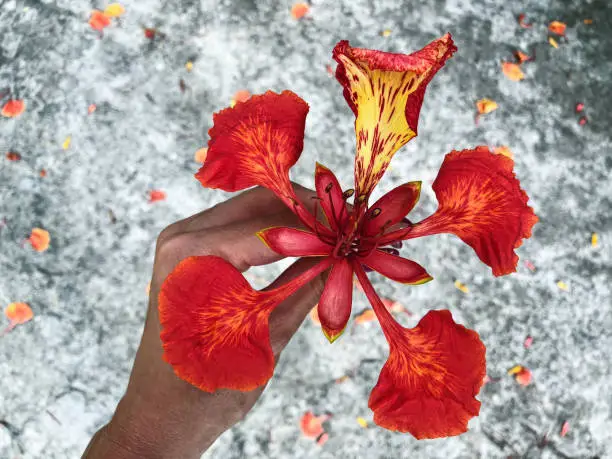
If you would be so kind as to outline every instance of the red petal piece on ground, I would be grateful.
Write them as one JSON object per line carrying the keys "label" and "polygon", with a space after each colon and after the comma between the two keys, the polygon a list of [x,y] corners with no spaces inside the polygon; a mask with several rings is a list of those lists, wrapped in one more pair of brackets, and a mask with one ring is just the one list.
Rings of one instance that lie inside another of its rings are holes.
{"label": "red petal piece on ground", "polygon": [[485,348],[477,333],[455,323],[449,311],[429,311],[414,329],[406,329],[396,322],[381,302],[362,268],[354,265],[357,276],[378,317],[390,347],[389,357],[370,396],[368,406],[374,411],[374,423],[389,430],[411,433],[416,439],[437,438],[458,435],[466,431],[468,420],[479,414],[480,402],[475,399],[483,383],[486,373]]}
{"label": "red petal piece on ground", "polygon": [[238,270],[222,258],[212,256],[188,257],[180,262],[163,283],[159,296],[159,307],[164,360],[171,364],[179,377],[204,391],[211,392],[221,388],[249,391],[265,384],[273,374],[274,357],[270,342],[268,320],[270,314],[277,305],[307,282],[329,267],[331,260],[326,260],[277,289],[262,291],[254,291]]}
{"label": "red petal piece on ground", "polygon": [[89,20],[89,24],[94,30],[103,31],[104,28],[110,26],[111,22],[110,18],[103,12],[98,10],[93,10]]}
{"label": "red petal piece on ground", "polygon": [[439,205],[436,213],[413,226],[405,238],[411,238],[440,233],[453,233],[474,249],[481,260],[491,267],[495,277],[515,272],[518,259],[514,249],[522,245],[522,240],[531,236],[532,227],[539,219],[527,204],[529,197],[520,187],[520,183],[513,172],[513,161],[508,157],[491,153],[487,147],[478,147],[473,150],[454,151],[447,154],[433,186]]}
{"label": "red petal piece on ground", "polygon": [[39,252],[43,252],[47,250],[50,244],[50,237],[49,232],[43,229],[39,228],[32,228],[30,236],[28,239],[34,250]]}
{"label": "red petal piece on ground", "polygon": [[410,55],[400,54],[351,47],[346,40],[340,41],[333,50],[333,58],[337,61],[336,78],[344,89],[344,97],[356,116],[355,127],[357,146],[357,153],[355,161],[355,184],[357,197],[367,197],[383,175],[396,151],[417,135],[418,118],[427,85],[436,73],[456,50],[451,35],[447,34],[429,44],[422,49]]}
{"label": "red petal piece on ground", "polygon": [[310,7],[308,3],[302,2],[298,2],[293,5],[291,9],[291,14],[294,19],[300,19],[306,15],[309,11]]}
{"label": "red petal piece on ground", "polygon": [[377,249],[366,257],[360,258],[356,258],[359,262],[387,277],[395,281],[407,284],[418,285],[431,281],[433,278],[427,273],[425,269],[415,262]]}
{"label": "red petal piece on ground", "polygon": [[333,247],[320,240],[318,236],[310,232],[292,228],[284,227],[272,227],[256,233],[259,238],[271,249],[275,252],[281,255],[294,257],[311,256],[325,256],[331,253]]}
{"label": "red petal piece on ground", "polygon": [[21,156],[19,153],[15,152],[7,152],[6,154],[6,158],[10,161],[17,161],[21,160]]}
{"label": "red petal piece on ground", "polygon": [[565,35],[566,30],[567,26],[565,23],[558,21],[554,21],[549,24],[549,31],[553,33],[561,36]]}
{"label": "red petal piece on ground", "polygon": [[326,415],[315,416],[311,411],[307,411],[300,420],[300,429],[305,437],[316,439],[325,432],[324,431],[322,423],[328,420],[330,416]]}
{"label": "red petal piece on ground", "polygon": [[525,76],[519,64],[511,62],[502,62],[502,70],[506,77],[513,81],[518,81],[523,80]]}
{"label": "red petal piece on ground", "polygon": [[161,201],[166,199],[166,194],[164,191],[160,190],[153,190],[149,191],[149,202],[153,203],[154,202]]}
{"label": "red petal piece on ground", "polygon": [[318,314],[324,334],[331,343],[335,341],[343,332],[350,317],[352,302],[353,278],[353,271],[349,262],[344,258],[335,263],[331,270],[318,304]]}
{"label": "red petal piece on ground", "polygon": [[11,118],[17,117],[25,111],[25,102],[22,100],[11,99],[6,102],[3,107],[1,111],[2,116],[6,117]]}
{"label": "red petal piece on ground", "polygon": [[365,221],[362,227],[362,233],[367,236],[375,236],[383,233],[385,229],[401,221],[413,208],[419,200],[421,185],[420,181],[406,183],[399,186],[384,195],[370,207],[365,217]]}
{"label": "red petal piece on ground", "polygon": [[11,303],[6,307],[4,312],[6,317],[9,319],[12,325],[22,324],[27,322],[32,319],[34,315],[32,310],[28,304],[16,302],[17,303]]}
{"label": "red petal piece on ground", "polygon": [[337,230],[339,227],[343,227],[348,219],[348,213],[341,186],[333,172],[317,162],[315,172],[315,186],[318,198],[330,226],[333,230]]}

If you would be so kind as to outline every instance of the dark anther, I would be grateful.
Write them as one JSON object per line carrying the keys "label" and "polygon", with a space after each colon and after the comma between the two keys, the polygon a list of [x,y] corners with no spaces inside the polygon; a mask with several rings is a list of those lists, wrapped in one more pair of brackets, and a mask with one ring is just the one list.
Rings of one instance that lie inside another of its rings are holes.
{"label": "dark anther", "polygon": [[343,195],[344,199],[347,199],[354,195],[354,189],[349,189],[345,191],[344,191]]}
{"label": "dark anther", "polygon": [[405,216],[401,221],[401,222],[411,226],[413,226],[412,222],[407,218]]}
{"label": "dark anther", "polygon": [[363,268],[366,273],[370,272],[374,271],[373,270],[365,265],[362,265]]}
{"label": "dark anther", "polygon": [[403,245],[401,240],[399,241],[395,241],[390,244],[393,248],[399,249],[402,248]]}
{"label": "dark anther", "polygon": [[379,208],[374,208],[370,213],[370,218],[374,218],[378,216],[381,212],[381,209]]}
{"label": "dark anther", "polygon": [[327,193],[329,193],[331,190],[333,186],[333,183],[330,183],[326,186],[325,191]]}
{"label": "dark anther", "polygon": [[400,253],[398,249],[392,248],[383,247],[383,248],[378,249],[389,254],[399,256]]}

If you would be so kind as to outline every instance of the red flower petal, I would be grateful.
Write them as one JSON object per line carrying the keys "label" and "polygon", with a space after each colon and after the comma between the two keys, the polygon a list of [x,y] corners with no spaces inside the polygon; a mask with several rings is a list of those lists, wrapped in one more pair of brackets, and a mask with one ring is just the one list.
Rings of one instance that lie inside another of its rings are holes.
{"label": "red flower petal", "polygon": [[248,100],[214,114],[213,119],[214,125],[209,131],[210,139],[206,161],[195,176],[204,187],[219,188],[225,191],[237,191],[257,185],[266,187],[284,196],[294,196],[289,181],[288,172],[298,159],[302,151],[305,121],[309,108],[305,102],[289,90],[279,94],[269,91],[262,95],[254,95]]}
{"label": "red flower petal", "polygon": [[333,57],[339,64],[336,71],[336,78],[344,88],[344,97],[356,116],[355,127],[357,142],[357,153],[355,163],[355,180],[357,196],[368,196],[383,175],[395,152],[417,134],[418,117],[427,85],[436,73],[456,50],[451,36],[448,34],[410,55],[390,53],[373,50],[350,47],[348,41],[340,41],[333,50]]}
{"label": "red flower petal", "polygon": [[333,249],[333,247],[320,240],[318,236],[309,232],[297,229],[285,227],[272,227],[256,233],[259,238],[271,249],[275,252],[281,255],[294,257],[311,256],[325,256],[330,254]]}
{"label": "red flower petal", "polygon": [[362,227],[362,233],[367,236],[373,236],[381,234],[387,228],[401,221],[412,209],[418,201],[420,195],[421,185],[421,181],[411,182],[399,186],[384,195],[370,207],[368,213],[365,217],[365,221]]}
{"label": "red flower petal", "polygon": [[258,185],[266,187],[276,193],[312,229],[315,220],[299,203],[289,180],[289,170],[299,158],[303,147],[305,121],[309,109],[308,104],[291,91],[285,91],[280,94],[269,91],[262,95],[254,95],[248,100],[214,114],[213,119],[214,125],[209,131],[210,138],[206,160],[195,176],[204,187],[219,188],[225,191],[237,191]]}
{"label": "red flower petal", "polygon": [[89,21],[89,25],[95,30],[102,31],[106,27],[108,27],[111,23],[110,19],[104,12],[97,10],[93,10],[90,17]]}
{"label": "red flower petal", "polygon": [[389,357],[370,396],[368,405],[374,411],[374,422],[380,426],[391,430],[411,433],[416,439],[448,437],[466,432],[468,420],[479,414],[480,402],[475,399],[483,383],[486,372],[485,357],[485,348],[477,333],[455,323],[449,311],[429,311],[415,328],[407,329],[398,324],[380,301],[362,268],[355,265],[355,271],[377,315],[390,346]]}
{"label": "red flower petal", "polygon": [[328,340],[332,343],[342,334],[350,317],[352,302],[353,278],[353,271],[349,262],[345,259],[342,259],[333,265],[318,304],[318,315],[324,333]]}
{"label": "red flower petal", "polygon": [[334,230],[344,226],[348,219],[348,213],[343,193],[341,186],[332,171],[317,162],[315,173],[315,188],[322,207],[330,227]]}
{"label": "red flower petal", "polygon": [[1,111],[2,116],[6,117],[11,118],[17,117],[25,111],[25,104],[23,100],[10,99],[6,102],[3,107]]}
{"label": "red flower petal", "polygon": [[522,239],[531,237],[532,226],[539,220],[527,203],[528,197],[521,187],[513,171],[513,161],[506,156],[493,154],[485,147],[478,147],[474,150],[453,151],[446,156],[433,186],[439,205],[436,213],[415,225],[405,238],[411,238],[440,233],[453,233],[474,249],[481,260],[491,267],[495,276],[504,275],[515,271],[518,259],[513,249],[521,245]]}
{"label": "red flower petal", "polygon": [[269,338],[268,318],[270,314],[279,303],[321,272],[329,267],[331,260],[327,259],[279,288],[265,291],[254,291],[240,272],[225,260],[214,256],[201,256],[185,258],[164,281],[159,296],[159,309],[162,328],[161,337],[164,350],[164,359],[173,366],[175,373],[181,378],[204,391],[211,392],[221,388],[249,391],[265,384],[273,374],[274,358]]}
{"label": "red flower petal", "polygon": [[395,281],[407,284],[418,285],[431,281],[433,278],[427,273],[425,269],[415,262],[395,255],[390,254],[380,250],[375,250],[369,256],[362,258],[358,258],[359,262],[387,277]]}

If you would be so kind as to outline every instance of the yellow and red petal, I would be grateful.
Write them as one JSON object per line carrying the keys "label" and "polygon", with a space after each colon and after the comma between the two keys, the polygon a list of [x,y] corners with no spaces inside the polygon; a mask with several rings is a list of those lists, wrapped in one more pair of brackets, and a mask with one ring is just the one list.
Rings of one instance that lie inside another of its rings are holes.
{"label": "yellow and red petal", "polygon": [[353,270],[351,264],[345,259],[341,259],[334,264],[332,268],[319,301],[317,309],[320,322],[324,333],[328,340],[332,343],[341,335],[345,328],[350,317],[352,304],[353,276]]}
{"label": "yellow and red petal", "polygon": [[383,175],[395,152],[417,134],[418,117],[428,83],[456,49],[449,33],[429,44],[421,50],[409,55],[391,53],[351,47],[348,41],[340,41],[333,50],[333,57],[339,64],[336,71],[336,77],[344,89],[344,97],[356,116],[355,125],[357,144],[357,153],[355,163],[355,184],[357,196],[367,197]]}
{"label": "yellow and red petal", "polygon": [[411,211],[418,201],[420,195],[421,185],[420,181],[406,183],[399,186],[384,195],[370,207],[364,218],[364,222],[362,228],[362,234],[369,236],[373,236],[383,234],[384,230],[399,222]]}
{"label": "yellow and red petal", "polygon": [[429,311],[415,328],[407,329],[398,324],[380,301],[362,268],[356,265],[355,271],[377,315],[390,346],[389,357],[370,396],[368,406],[374,411],[374,423],[389,430],[411,433],[416,439],[437,438],[459,435],[467,430],[468,421],[479,413],[480,403],[475,397],[482,386],[486,372],[485,348],[477,333],[455,323],[449,311]]}
{"label": "yellow and red petal", "polygon": [[254,291],[238,270],[221,258],[213,256],[201,256],[185,258],[164,281],[159,296],[159,308],[164,360],[172,365],[177,376],[204,391],[211,392],[222,388],[245,391],[250,391],[265,384],[273,376],[274,358],[270,342],[268,322],[270,314],[277,305],[307,282],[329,267],[331,260],[327,259],[279,288],[265,291]]}
{"label": "yellow and red petal", "polygon": [[430,281],[433,279],[422,266],[411,260],[376,249],[369,256],[356,258],[360,263],[376,271],[392,280],[406,284],[415,285],[419,285]]}
{"label": "yellow and red petal", "polygon": [[342,188],[339,182],[333,172],[317,162],[315,172],[315,186],[318,198],[327,220],[332,230],[336,230],[340,227],[343,227],[348,220],[348,214]]}
{"label": "yellow and red petal", "polygon": [[310,232],[293,228],[283,227],[270,227],[255,234],[272,250],[280,255],[293,257],[314,256],[326,256],[330,254],[334,247],[325,243],[316,235]]}
{"label": "yellow and red petal", "polygon": [[513,171],[514,161],[506,156],[493,154],[487,147],[478,147],[473,150],[453,151],[447,155],[433,184],[439,206],[436,213],[413,226],[406,238],[411,238],[440,233],[453,233],[474,249],[481,260],[491,268],[495,276],[505,275],[515,271],[518,259],[514,249],[520,246],[523,239],[531,236],[532,228],[538,219],[531,207],[527,205],[528,195],[520,188],[520,184]]}

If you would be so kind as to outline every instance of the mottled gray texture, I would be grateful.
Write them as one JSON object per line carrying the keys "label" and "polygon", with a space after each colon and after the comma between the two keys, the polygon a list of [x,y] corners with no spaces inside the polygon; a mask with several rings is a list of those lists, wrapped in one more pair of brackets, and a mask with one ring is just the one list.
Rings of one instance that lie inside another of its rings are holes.
{"label": "mottled gray texture", "polygon": [[[481,391],[482,411],[466,434],[456,438],[422,442],[377,428],[360,429],[355,416],[371,419],[366,400],[387,354],[387,345],[376,322],[359,327],[330,346],[319,330],[308,320],[289,346],[264,397],[247,420],[221,437],[206,458],[393,458],[612,457],[611,293],[612,265],[611,139],[612,8],[606,0],[477,1],[314,0],[311,18],[297,22],[289,16],[290,2],[271,0],[177,1],[125,0],[127,14],[100,39],[87,25],[89,10],[104,3],[81,0],[0,0],[0,89],[7,87],[28,103],[27,111],[15,120],[0,118],[0,215],[7,223],[0,231],[0,306],[23,300],[33,307],[36,319],[0,339],[0,458],[77,458],[96,429],[108,419],[124,389],[142,328],[155,239],[162,227],[226,198],[225,193],[202,189],[194,179],[193,151],[205,144],[213,113],[228,104],[234,91],[294,90],[310,104],[304,153],[291,177],[311,187],[315,159],[335,170],[345,187],[352,185],[353,119],[337,84],[326,71],[334,43],[343,37],[360,46],[407,52],[450,30],[460,50],[429,86],[421,116],[420,135],[397,155],[377,194],[407,180],[424,180],[423,196],[413,218],[426,216],[436,208],[430,185],[446,152],[479,144],[508,145],[515,153],[517,172],[541,220],[518,254],[538,266],[534,274],[521,261],[517,274],[495,279],[470,249],[454,237],[442,236],[411,242],[402,252],[424,265],[436,280],[414,289],[375,279],[380,292],[403,302],[415,315],[399,319],[411,326],[429,309],[449,308],[457,320],[478,331],[487,346],[488,373],[501,379]],[[301,436],[297,423],[302,413],[332,411],[329,441],[322,447]],[[524,65],[526,79],[518,84],[503,77],[499,66],[517,48],[536,53],[536,62]],[[51,231],[51,250],[40,254],[19,245],[35,225]],[[567,37],[556,50],[547,44],[546,24],[555,18],[569,23]],[[518,362],[533,369],[534,384],[523,389],[504,373]],[[483,97],[495,98],[501,108],[474,124],[474,102]],[[152,46],[143,35],[141,25],[158,26],[168,37]],[[168,200],[149,205],[146,192],[154,187],[167,191]],[[573,106],[585,102],[589,124],[579,127]],[[256,270],[266,281],[275,278],[281,265]],[[515,17],[526,12],[533,29],[519,29]],[[8,149],[22,153],[22,162],[8,162],[3,156]],[[565,418],[570,422],[570,434],[560,439],[559,428]],[[367,306],[361,293],[354,302],[355,314]],[[354,377],[341,385],[333,380],[354,369]],[[600,233],[600,247],[590,247],[590,232]],[[452,285],[457,278],[470,287],[465,295]],[[185,73],[184,62],[196,58],[192,74]],[[522,343],[528,333],[535,339],[528,351]],[[60,144],[72,134],[72,146],[65,152]],[[570,285],[568,293],[556,288],[558,279]],[[190,88],[183,94],[178,90],[181,77]],[[87,117],[88,104],[97,103],[97,112]],[[537,446],[548,431],[549,446]],[[380,30],[392,29],[391,37],[380,37]],[[588,16],[596,21],[589,27],[581,22]],[[37,176],[41,167],[48,170],[47,178]]]}

